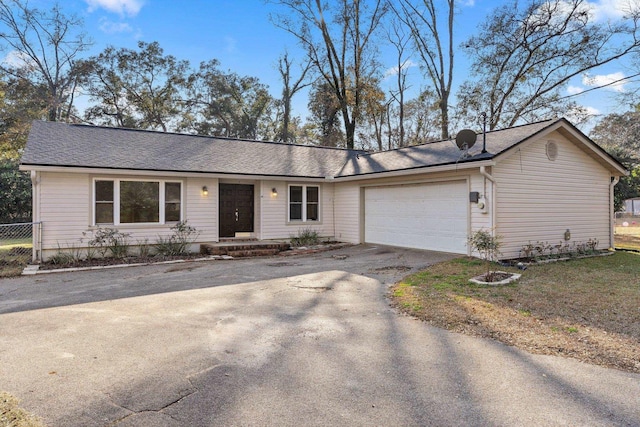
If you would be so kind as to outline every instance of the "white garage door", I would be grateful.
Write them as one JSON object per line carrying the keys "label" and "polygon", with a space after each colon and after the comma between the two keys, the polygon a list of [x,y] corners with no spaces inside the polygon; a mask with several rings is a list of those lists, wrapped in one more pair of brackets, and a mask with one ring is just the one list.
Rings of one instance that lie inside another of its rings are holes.
{"label": "white garage door", "polygon": [[416,185],[373,187],[365,189],[365,242],[370,243],[467,254],[466,244],[468,223],[468,186],[466,181],[449,181]]}

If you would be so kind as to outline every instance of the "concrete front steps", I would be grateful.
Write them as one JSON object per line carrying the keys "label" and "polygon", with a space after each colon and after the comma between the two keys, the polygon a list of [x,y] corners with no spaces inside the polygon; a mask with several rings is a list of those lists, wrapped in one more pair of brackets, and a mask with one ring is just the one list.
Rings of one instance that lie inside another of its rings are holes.
{"label": "concrete front steps", "polygon": [[200,253],[202,254],[223,256],[224,255],[236,258],[244,257],[271,256],[290,249],[290,244],[286,242],[260,241],[254,240],[248,240],[222,239],[217,243],[204,243],[200,245]]}

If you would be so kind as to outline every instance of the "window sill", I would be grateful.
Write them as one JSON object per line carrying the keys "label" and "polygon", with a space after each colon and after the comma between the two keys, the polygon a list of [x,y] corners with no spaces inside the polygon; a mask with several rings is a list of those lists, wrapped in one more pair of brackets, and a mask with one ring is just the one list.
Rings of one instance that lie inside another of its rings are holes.
{"label": "window sill", "polygon": [[312,221],[306,220],[308,221],[298,220],[288,220],[286,224],[286,225],[290,226],[301,225],[321,225],[323,221]]}
{"label": "window sill", "polygon": [[89,229],[107,228],[128,229],[143,228],[152,229],[169,228],[175,226],[179,221],[174,222],[158,223],[133,223],[111,224],[97,224],[89,226]]}

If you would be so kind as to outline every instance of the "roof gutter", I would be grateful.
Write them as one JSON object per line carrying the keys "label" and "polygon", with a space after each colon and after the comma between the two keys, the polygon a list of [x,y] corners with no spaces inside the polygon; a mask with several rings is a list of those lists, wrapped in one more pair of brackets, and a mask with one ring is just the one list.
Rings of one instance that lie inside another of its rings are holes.
{"label": "roof gutter", "polygon": [[614,189],[615,185],[619,182],[620,178],[619,176],[614,176],[610,184],[610,242],[610,247],[611,249],[615,248],[614,236],[615,228],[614,230],[615,223],[614,214],[615,216],[614,205]]}
{"label": "roof gutter", "polygon": [[491,198],[489,206],[489,211],[491,219],[491,232],[495,237],[496,229],[496,216],[495,212],[496,208],[496,182],[494,177],[486,171],[486,166],[482,165],[480,168],[480,173],[483,177],[491,182]]}
{"label": "roof gutter", "polygon": [[420,173],[452,172],[469,169],[475,169],[480,165],[491,166],[496,163],[491,159],[486,160],[465,162],[461,163],[432,166],[423,166],[398,170],[385,171],[353,175],[337,176],[333,179],[337,182],[344,182],[353,181],[394,177],[398,177]]}
{"label": "roof gutter", "polygon": [[26,164],[21,164],[18,170],[25,171],[52,172],[77,173],[83,173],[97,175],[122,175],[151,176],[156,177],[160,176],[188,178],[239,179],[266,180],[280,180],[312,182],[322,182],[327,177],[317,176],[273,175],[258,174],[214,172],[200,171],[178,171],[158,170],[126,169],[99,167],[62,166]]}

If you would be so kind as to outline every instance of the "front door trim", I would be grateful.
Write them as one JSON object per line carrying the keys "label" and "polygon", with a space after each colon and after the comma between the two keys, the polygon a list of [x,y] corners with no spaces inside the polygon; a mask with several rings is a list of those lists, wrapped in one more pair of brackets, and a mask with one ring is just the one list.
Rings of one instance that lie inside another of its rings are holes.
{"label": "front door trim", "polygon": [[255,204],[254,200],[255,188],[254,184],[233,184],[219,183],[219,237],[224,238],[235,237],[237,233],[254,233]]}

